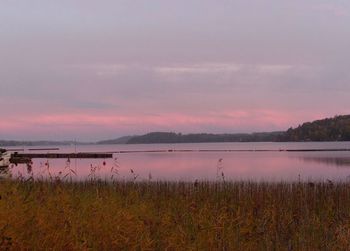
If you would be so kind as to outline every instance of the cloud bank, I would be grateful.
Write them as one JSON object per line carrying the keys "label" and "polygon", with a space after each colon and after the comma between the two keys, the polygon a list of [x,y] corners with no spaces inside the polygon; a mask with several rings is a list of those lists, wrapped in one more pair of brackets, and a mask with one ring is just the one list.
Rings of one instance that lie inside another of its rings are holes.
{"label": "cloud bank", "polygon": [[308,120],[349,113],[350,75],[348,68],[350,38],[349,17],[350,3],[343,1],[257,1],[175,1],[171,2],[157,1],[78,1],[49,2],[41,0],[34,0],[29,3],[14,1],[4,1],[0,10],[0,104],[3,121],[0,125],[0,139],[63,139],[96,140],[153,131],[200,132],[226,133],[283,130]]}

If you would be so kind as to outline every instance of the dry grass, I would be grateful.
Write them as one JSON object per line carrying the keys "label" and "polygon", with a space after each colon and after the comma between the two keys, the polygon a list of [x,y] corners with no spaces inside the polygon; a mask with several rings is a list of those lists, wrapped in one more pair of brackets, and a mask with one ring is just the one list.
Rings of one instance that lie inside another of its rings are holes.
{"label": "dry grass", "polygon": [[0,185],[0,250],[350,250],[350,184],[344,183],[333,184],[329,183],[302,183],[204,182],[185,183],[179,182],[117,182],[109,183],[100,181],[73,183],[66,182],[22,181],[1,180]]}

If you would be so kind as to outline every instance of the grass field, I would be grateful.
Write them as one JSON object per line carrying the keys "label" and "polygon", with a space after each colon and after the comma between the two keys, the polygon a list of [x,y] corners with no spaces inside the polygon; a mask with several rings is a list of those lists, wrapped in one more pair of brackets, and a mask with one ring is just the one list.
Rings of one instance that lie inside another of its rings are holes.
{"label": "grass field", "polygon": [[22,181],[0,180],[0,250],[350,250],[350,184],[344,183],[267,183],[245,182],[195,182],[191,183],[171,182],[116,182],[110,183],[98,181],[74,183],[66,182]]}

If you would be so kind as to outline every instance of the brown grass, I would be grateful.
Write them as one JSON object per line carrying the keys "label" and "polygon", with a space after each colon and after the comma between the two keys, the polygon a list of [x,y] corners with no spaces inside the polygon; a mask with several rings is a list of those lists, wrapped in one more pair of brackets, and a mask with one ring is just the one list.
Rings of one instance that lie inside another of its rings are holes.
{"label": "brown grass", "polygon": [[188,183],[182,182],[117,182],[109,183],[100,181],[73,183],[68,182],[20,181],[1,180],[0,185],[0,250],[350,250],[350,183],[305,183],[203,182]]}

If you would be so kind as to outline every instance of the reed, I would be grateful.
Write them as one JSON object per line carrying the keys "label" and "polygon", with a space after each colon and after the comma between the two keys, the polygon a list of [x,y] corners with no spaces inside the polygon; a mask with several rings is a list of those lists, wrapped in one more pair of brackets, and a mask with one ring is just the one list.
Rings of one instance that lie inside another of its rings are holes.
{"label": "reed", "polygon": [[350,184],[326,182],[310,183],[297,182],[291,183],[277,182],[273,183],[257,182],[212,182],[206,181],[184,182],[147,181],[143,182],[125,181],[116,181],[112,182],[97,180],[81,182],[6,180],[0,180],[0,250],[223,250],[350,250]]}

